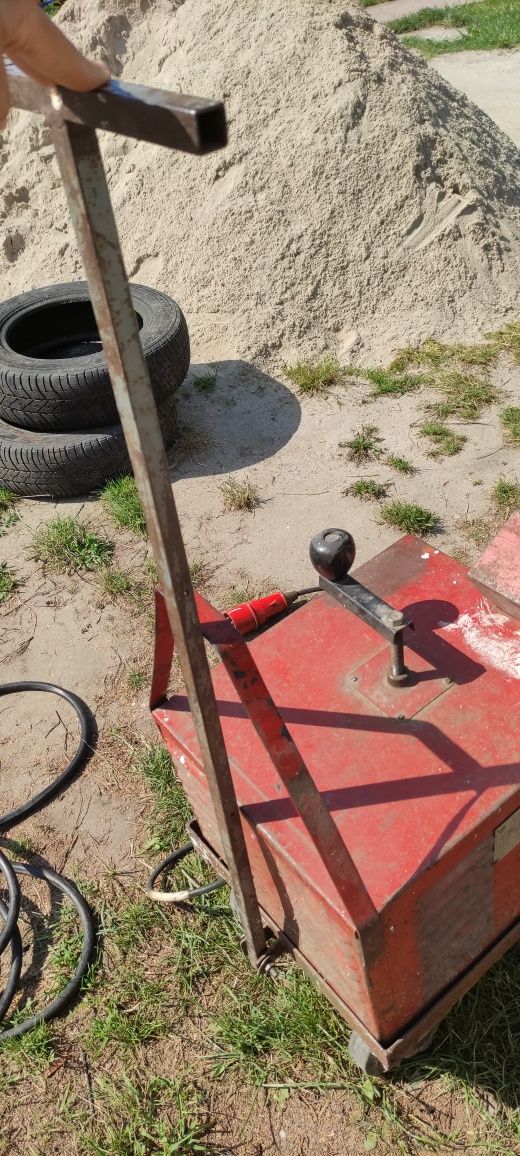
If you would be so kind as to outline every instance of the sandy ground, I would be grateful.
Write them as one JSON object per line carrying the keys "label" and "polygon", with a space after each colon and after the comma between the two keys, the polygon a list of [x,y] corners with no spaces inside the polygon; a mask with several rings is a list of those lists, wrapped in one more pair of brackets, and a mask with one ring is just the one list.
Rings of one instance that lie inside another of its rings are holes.
{"label": "sandy ground", "polygon": [[[299,398],[290,386],[242,363],[220,363],[214,394],[201,394],[188,377],[179,397],[179,418],[200,446],[199,459],[172,469],[174,487],[190,561],[203,562],[210,575],[209,594],[222,609],[229,604],[231,588],[247,589],[251,594],[271,588],[297,588],[313,584],[314,574],[307,557],[311,535],[329,525],[344,526],[354,534],[360,563],[391,543],[399,534],[381,523],[378,506],[344,494],[358,476],[388,483],[388,498],[415,502],[432,510],[440,518],[441,532],[435,536],[436,547],[469,559],[479,551],[468,540],[460,522],[489,514],[491,488],[499,476],[514,477],[518,472],[518,450],[504,446],[496,404],[477,423],[454,426],[469,439],[459,455],[439,461],[427,456],[429,445],[418,433],[424,407],[433,395],[424,392],[395,399],[369,400],[370,385],[350,382],[325,398]],[[150,671],[152,647],[152,592],[137,609],[106,597],[93,575],[67,577],[45,574],[31,559],[31,542],[36,526],[59,513],[74,513],[117,542],[114,565],[141,579],[148,548],[128,532],[115,531],[98,501],[59,503],[26,500],[18,507],[21,519],[0,538],[0,561],[6,561],[21,584],[0,612],[0,648],[4,680],[35,679],[54,681],[75,691],[92,706],[101,734],[118,726],[122,697],[129,700],[136,732],[149,732],[145,692],[133,697],[126,681],[131,668]],[[1,796],[5,809],[58,760],[68,719],[60,705],[43,697],[36,700],[4,700],[0,714]],[[89,793],[87,775],[54,811],[65,831],[75,830],[81,813],[82,839],[93,836],[105,846],[108,860],[130,852],[135,814],[119,804],[116,812],[103,808],[103,787]],[[339,445],[365,425],[375,425],[381,439],[381,457],[359,467],[353,464]],[[253,512],[225,511],[220,484],[229,474],[254,483],[261,503]],[[511,404],[520,404],[520,370],[505,356],[495,370],[496,381]],[[418,472],[404,478],[384,464],[385,452],[411,459]],[[195,377],[207,368],[197,364],[191,368]],[[69,747],[76,728],[70,715]],[[116,771],[106,766],[106,784]]]}
{"label": "sandy ground", "polygon": [[[440,75],[477,105],[494,120],[501,129],[509,135],[516,145],[520,145],[520,50],[504,51],[494,50],[490,51],[464,51],[440,55],[431,60],[430,64]],[[369,9],[369,13],[377,21],[387,24],[394,20],[420,11],[426,8],[433,9],[459,6],[462,0],[390,0]],[[415,35],[427,35],[427,29]],[[449,34],[441,38],[449,38]]]}
{"label": "sandy ground", "polygon": [[[397,536],[378,524],[377,509],[344,496],[343,491],[358,475],[391,481],[391,494],[420,502],[439,512],[445,530],[435,538],[436,548],[477,553],[457,526],[459,519],[489,512],[489,491],[498,476],[518,476],[518,452],[503,446],[496,409],[465,429],[469,441],[460,456],[437,463],[427,458],[416,428],[427,394],[367,403],[368,386],[351,384],[326,399],[299,399],[287,385],[243,364],[220,364],[215,393],[202,396],[188,380],[181,392],[179,417],[207,440],[198,462],[173,469],[174,487],[191,561],[205,561],[213,572],[206,591],[218,606],[226,606],[233,585],[255,592],[274,583],[288,586],[307,585],[314,577],[306,554],[311,533],[333,523],[353,530],[361,562]],[[141,848],[149,798],[128,769],[131,744],[157,738],[147,708],[148,684],[136,694],[127,684],[130,670],[150,672],[153,642],[151,592],[137,606],[113,601],[103,594],[95,575],[65,577],[45,575],[30,557],[35,528],[58,513],[74,513],[116,541],[114,563],[135,578],[142,577],[148,547],[128,532],[114,530],[99,502],[22,502],[19,521],[0,538],[0,560],[9,562],[21,585],[0,613],[0,648],[4,679],[56,679],[84,698],[95,712],[100,738],[92,760],[63,796],[9,835],[26,838],[56,869],[96,879],[114,876],[118,887],[142,888],[147,873]],[[209,1076],[207,1024],[189,1019],[183,1026],[182,1047],[175,1035],[150,1049],[151,1070],[173,1074],[179,1062],[202,1071],[198,1080],[209,1096],[221,1156],[234,1152],[249,1156],[338,1156],[339,1152],[388,1151],[387,1141],[373,1139],[360,1097],[351,1090],[303,1090],[278,1105],[239,1079],[220,1083]],[[2,811],[44,784],[72,751],[78,729],[70,710],[48,695],[2,699],[0,706],[0,807]],[[29,1140],[38,1156],[78,1156],[71,1128],[52,1141],[43,1130],[56,1115],[62,1076],[23,1085],[35,1107],[18,1109],[18,1092],[9,1107],[9,1153],[23,1156]],[[451,1135],[468,1134],[479,1123],[445,1081],[442,1047],[435,1075],[397,1093],[424,1123]],[[412,458],[419,473],[403,481],[377,461],[355,469],[337,446],[364,424],[378,425],[386,449]],[[254,513],[224,513],[219,481],[231,471],[256,483],[263,503]],[[520,373],[505,358],[497,369],[497,382],[520,405]],[[82,1095],[83,1071],[71,1044],[62,1078]],[[468,1141],[466,1152],[477,1152]]]}
{"label": "sandy ground", "polygon": [[482,108],[516,144],[520,146],[520,50],[513,51],[491,51],[451,53],[435,57],[430,63],[442,76]]}

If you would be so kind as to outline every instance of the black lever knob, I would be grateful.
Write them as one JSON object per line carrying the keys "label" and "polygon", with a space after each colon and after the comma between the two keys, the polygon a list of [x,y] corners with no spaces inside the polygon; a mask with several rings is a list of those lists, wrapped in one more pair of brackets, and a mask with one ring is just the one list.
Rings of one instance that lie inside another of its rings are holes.
{"label": "black lever knob", "polygon": [[311,541],[309,551],[311,563],[316,571],[323,577],[333,581],[343,581],[352,566],[355,558],[356,550],[354,539],[349,532],[341,529],[329,528],[314,536]]}

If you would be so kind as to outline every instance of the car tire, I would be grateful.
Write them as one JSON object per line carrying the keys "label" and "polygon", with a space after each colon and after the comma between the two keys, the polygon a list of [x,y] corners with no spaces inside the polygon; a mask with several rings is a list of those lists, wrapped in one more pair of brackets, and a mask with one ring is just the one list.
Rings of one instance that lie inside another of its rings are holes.
{"label": "car tire", "polygon": [[[107,367],[92,309],[87,281],[55,285],[30,291],[0,304],[0,419],[22,429],[45,432],[90,430],[118,423],[118,416]],[[140,328],[141,343],[158,406],[178,389],[188,372],[190,356],[189,336],[185,318],[178,305],[166,295],[147,286],[131,285],[130,289]]]}
{"label": "car tire", "polygon": [[[21,429],[0,419],[0,485],[14,493],[30,497],[49,497],[58,498],[73,497],[98,491],[108,481],[122,474],[132,472],[122,427],[118,424],[87,430],[53,433]],[[175,395],[165,400],[157,410],[166,447],[172,445],[177,427]]]}

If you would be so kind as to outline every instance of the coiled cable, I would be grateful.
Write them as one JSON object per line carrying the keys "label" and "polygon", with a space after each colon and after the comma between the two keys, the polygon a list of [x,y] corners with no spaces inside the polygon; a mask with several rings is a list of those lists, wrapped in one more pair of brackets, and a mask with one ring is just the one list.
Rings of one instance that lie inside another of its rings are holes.
{"label": "coiled cable", "polygon": [[[5,1020],[17,991],[23,963],[23,946],[18,922],[21,904],[21,891],[17,876],[21,875],[44,880],[49,887],[68,899],[75,909],[83,932],[83,940],[79,958],[73,974],[61,991],[43,1009],[0,1033],[0,1041],[21,1036],[35,1027],[52,1019],[64,1010],[79,991],[94,954],[95,944],[95,927],[93,914],[88,904],[74,883],[45,865],[11,863],[0,850],[0,871],[5,882],[6,902],[0,900],[0,918],[3,924],[0,934],[0,955],[9,948],[11,959],[6,984],[0,996],[0,1022]],[[89,709],[83,701],[71,692],[53,684],[23,681],[0,685],[0,696],[27,691],[49,692],[64,698],[74,709],[80,724],[80,736],[77,748],[64,770],[45,788],[27,801],[0,817],[0,831],[5,831],[43,808],[63,790],[84,766],[92,750],[93,722]]]}

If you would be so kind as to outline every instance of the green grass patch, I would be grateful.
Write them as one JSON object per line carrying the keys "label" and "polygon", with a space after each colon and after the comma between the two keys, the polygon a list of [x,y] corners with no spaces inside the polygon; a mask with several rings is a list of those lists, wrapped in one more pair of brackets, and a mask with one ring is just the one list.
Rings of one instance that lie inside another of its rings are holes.
{"label": "green grass patch", "polygon": [[15,508],[21,498],[4,487],[0,487],[0,536],[2,536],[19,520],[19,516]]}
{"label": "green grass patch", "polygon": [[349,487],[346,493],[365,501],[377,501],[386,497],[388,489],[388,484],[377,482],[372,479],[359,479]]}
{"label": "green grass patch", "polygon": [[154,811],[150,826],[154,833],[146,846],[146,850],[159,854],[185,841],[185,827],[191,816],[191,811],[184,791],[176,776],[169,754],[162,743],[156,743],[145,747],[136,757],[133,766],[135,772],[146,780],[154,795]]}
{"label": "green grass patch", "polygon": [[132,669],[127,676],[127,682],[130,689],[137,692],[143,689],[147,681],[147,677],[145,673],[138,669]]}
{"label": "green grass patch", "polygon": [[504,350],[510,353],[519,364],[520,362],[520,322],[513,322],[505,325],[503,328],[496,332],[486,335],[489,340],[493,341],[497,348]]}
{"label": "green grass patch", "polygon": [[146,536],[146,524],[135,480],[131,475],[124,475],[109,482],[102,490],[100,496],[102,502],[113,520],[117,525],[128,529],[137,535],[142,537]]}
{"label": "green grass patch", "polygon": [[406,533],[418,535],[436,532],[439,528],[439,519],[434,513],[414,503],[405,503],[398,500],[382,507],[381,512],[381,518],[387,524]]}
{"label": "green grass patch", "polygon": [[433,445],[429,452],[429,457],[438,458],[446,456],[452,456],[460,452],[467,439],[464,435],[456,433],[447,427],[444,423],[436,421],[430,421],[423,424],[419,430],[420,435],[430,440]]}
{"label": "green grass patch", "polygon": [[130,954],[140,951],[145,944],[149,942],[158,928],[169,928],[169,923],[165,910],[147,898],[126,904],[118,911],[111,924],[109,931],[110,939],[116,946],[125,959]]}
{"label": "green grass patch", "polygon": [[507,442],[516,445],[520,445],[520,407],[508,407],[500,412],[500,419],[504,429]]}
{"label": "green grass patch", "polygon": [[5,562],[1,562],[0,565],[0,605],[6,602],[14,590],[17,584],[14,576]]}
{"label": "green grass patch", "polygon": [[423,379],[418,375],[400,375],[393,372],[389,369],[364,369],[361,373],[373,386],[370,396],[374,398],[385,396],[401,396],[418,389]]}
{"label": "green grass patch", "polygon": [[434,404],[430,409],[442,420],[449,417],[457,417],[462,420],[473,421],[480,417],[484,409],[491,405],[499,396],[499,391],[487,380],[454,369],[448,372],[441,374],[435,382],[435,387],[443,394],[443,401]]}
{"label": "green grass patch", "polygon": [[202,1097],[189,1082],[141,1073],[132,1080],[125,1073],[119,1079],[98,1077],[94,1085],[96,1109],[95,1120],[85,1114],[75,1129],[81,1154],[104,1156],[198,1156],[215,1152],[215,1148],[205,1142],[209,1122]]}
{"label": "green grass patch", "polygon": [[233,477],[228,477],[218,486],[224,498],[224,507],[226,510],[241,511],[252,511],[260,505],[260,498],[257,488],[249,479],[245,479],[243,482]]}
{"label": "green grass patch", "polygon": [[[27,1074],[46,1070],[55,1058],[54,1043],[49,1028],[47,1024],[41,1024],[23,1035],[2,1041],[0,1045],[0,1051],[3,1055],[11,1057]],[[32,1014],[30,1000],[21,1010],[9,1016],[9,1022],[3,1025],[6,1028],[22,1022]]]}
{"label": "green grass patch", "polygon": [[58,572],[71,573],[82,570],[93,571],[107,566],[110,561],[114,547],[112,542],[95,534],[87,525],[70,516],[55,518],[39,527],[34,536],[32,547],[32,557],[47,569]]}
{"label": "green grass patch", "polygon": [[520,484],[503,478],[499,478],[492,490],[491,495],[493,503],[498,511],[506,517],[519,508],[520,508]]}
{"label": "green grass patch", "polygon": [[443,369],[453,365],[468,368],[479,366],[488,366],[496,360],[498,349],[498,344],[494,339],[495,335],[489,335],[492,344],[481,343],[470,345],[465,345],[460,343],[444,344],[432,338],[427,339],[418,346],[405,347],[398,352],[390,364],[389,369],[390,373],[401,372],[410,368],[429,368],[435,370]]}
{"label": "green grass patch", "polygon": [[329,356],[316,363],[304,362],[299,362],[292,366],[286,365],[282,369],[286,377],[297,387],[299,394],[308,396],[319,395],[325,395],[333,388],[342,383],[346,371],[342,368],[337,360]]}
{"label": "green grass patch", "polygon": [[4,487],[0,486],[0,515],[4,514],[14,507],[20,501],[20,497]]}
{"label": "green grass patch", "polygon": [[200,375],[194,377],[193,380],[194,387],[200,392],[208,394],[213,393],[216,387],[217,375],[216,371],[212,370]]}
{"label": "green grass patch", "polygon": [[249,972],[241,974],[239,983],[223,985],[222,1008],[214,1018],[213,1029],[219,1050],[213,1060],[215,1074],[220,1075],[235,1067],[251,1082],[257,1085],[273,1080],[280,1081],[294,1079],[295,1068],[312,1074],[315,1083],[352,1075],[347,1050],[349,1032],[345,1024],[319,993],[314,985],[294,965],[290,965],[277,982],[270,984]]}
{"label": "green grass patch", "polygon": [[382,453],[381,444],[382,440],[375,425],[363,425],[359,431],[350,439],[339,443],[339,448],[348,450],[347,458],[358,464],[377,458]]}
{"label": "green grass patch", "polygon": [[89,1048],[98,1058],[107,1047],[117,1044],[126,1049],[135,1049],[158,1039],[167,1033],[170,1023],[167,1011],[172,1001],[163,981],[159,979],[151,980],[142,974],[135,966],[124,974],[121,969],[117,974],[114,995],[108,995],[99,1005],[99,1010],[92,1022],[89,1035]]}
{"label": "green grass patch", "polygon": [[118,569],[109,567],[102,570],[99,577],[100,585],[105,593],[114,598],[121,597],[129,594],[132,589],[132,582],[128,575],[124,572]]}
{"label": "green grass patch", "polygon": [[192,583],[194,587],[199,588],[207,584],[211,579],[214,572],[214,568],[206,557],[192,560],[189,564],[189,570]]}
{"label": "green grass patch", "polygon": [[443,54],[471,50],[510,49],[520,45],[520,8],[516,0],[483,0],[477,3],[468,3],[452,8],[426,8],[419,12],[394,20],[389,26],[397,35],[438,25],[448,28],[465,28],[465,35],[454,41],[434,41],[426,39],[405,37],[405,43],[421,52],[427,57]]}
{"label": "green grass patch", "polygon": [[387,465],[398,472],[410,476],[416,472],[416,469],[412,463],[398,455],[388,454],[385,459]]}

